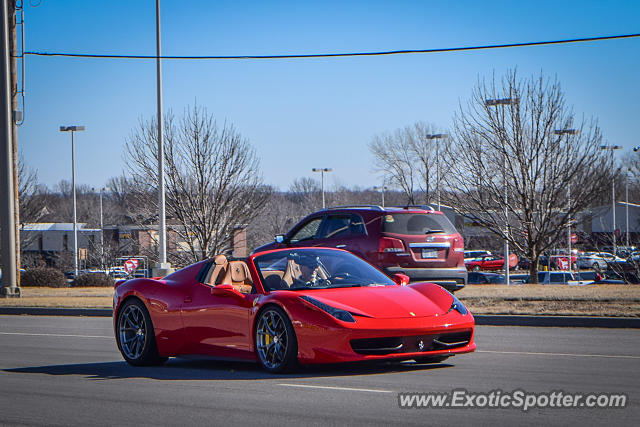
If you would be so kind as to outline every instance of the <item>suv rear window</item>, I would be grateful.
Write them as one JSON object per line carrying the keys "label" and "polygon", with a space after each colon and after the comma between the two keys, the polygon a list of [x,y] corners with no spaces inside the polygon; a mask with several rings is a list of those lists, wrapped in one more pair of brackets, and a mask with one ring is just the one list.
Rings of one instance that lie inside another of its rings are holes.
{"label": "suv rear window", "polygon": [[385,214],[382,219],[382,226],[384,232],[408,235],[418,235],[442,232],[448,234],[458,233],[455,228],[445,215],[439,214],[405,213]]}

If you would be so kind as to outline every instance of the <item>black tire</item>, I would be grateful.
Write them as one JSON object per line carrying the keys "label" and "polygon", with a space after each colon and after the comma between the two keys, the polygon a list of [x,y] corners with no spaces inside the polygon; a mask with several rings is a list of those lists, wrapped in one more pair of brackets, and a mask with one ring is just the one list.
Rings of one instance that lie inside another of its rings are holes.
{"label": "black tire", "polygon": [[448,355],[446,356],[438,356],[422,357],[414,358],[415,362],[419,364],[429,364],[440,363],[452,356]]}
{"label": "black tire", "polygon": [[594,271],[599,272],[601,272],[601,268],[598,262],[594,262],[592,266]]}
{"label": "black tire", "polygon": [[481,267],[477,265],[473,267],[472,270],[472,271],[477,272],[479,272],[481,269]]}
{"label": "black tire", "polygon": [[124,359],[130,364],[136,366],[149,366],[160,365],[166,362],[167,358],[159,356],[155,338],[155,334],[152,322],[149,314],[143,303],[137,299],[133,298],[126,301],[119,311],[116,327],[116,338],[119,349]]}
{"label": "black tire", "polygon": [[276,306],[269,306],[260,313],[256,321],[254,336],[255,349],[257,358],[261,365],[268,371],[274,373],[288,372],[294,369],[297,365],[297,357],[298,349],[297,338],[291,322],[285,312],[280,308]]}

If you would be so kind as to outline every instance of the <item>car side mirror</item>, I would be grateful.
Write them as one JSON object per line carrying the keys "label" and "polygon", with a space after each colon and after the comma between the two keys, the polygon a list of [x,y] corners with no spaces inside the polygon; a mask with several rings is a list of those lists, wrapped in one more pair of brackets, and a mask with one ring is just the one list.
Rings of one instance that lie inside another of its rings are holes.
{"label": "car side mirror", "polygon": [[211,289],[211,294],[217,296],[223,297],[228,296],[230,296],[234,294],[239,296],[243,296],[240,292],[235,289],[232,285],[228,284],[219,284],[212,288]]}
{"label": "car side mirror", "polygon": [[392,280],[397,284],[401,286],[405,286],[405,285],[409,284],[410,279],[407,275],[399,273],[397,273],[393,275]]}
{"label": "car side mirror", "polygon": [[284,235],[276,235],[274,239],[275,241],[276,242],[282,244],[280,243],[284,243]]}

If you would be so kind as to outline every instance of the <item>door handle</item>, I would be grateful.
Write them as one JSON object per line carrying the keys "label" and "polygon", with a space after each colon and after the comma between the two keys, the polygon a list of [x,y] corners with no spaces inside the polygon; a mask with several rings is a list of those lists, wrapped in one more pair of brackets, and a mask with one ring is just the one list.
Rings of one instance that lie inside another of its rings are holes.
{"label": "door handle", "polygon": [[345,248],[346,246],[346,244],[340,244],[336,245],[336,248]]}
{"label": "door handle", "polygon": [[184,303],[188,303],[192,302],[192,297],[190,296],[186,296],[184,299]]}

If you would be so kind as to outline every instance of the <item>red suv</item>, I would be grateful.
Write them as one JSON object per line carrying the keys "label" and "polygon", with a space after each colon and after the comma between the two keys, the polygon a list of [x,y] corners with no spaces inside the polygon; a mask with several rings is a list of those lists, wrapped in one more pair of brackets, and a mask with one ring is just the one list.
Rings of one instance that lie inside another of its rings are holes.
{"label": "red suv", "polygon": [[413,281],[427,281],[436,283],[451,291],[455,291],[465,286],[467,281],[467,272],[464,262],[464,246],[462,237],[444,214],[428,206],[383,207],[377,206],[346,206],[325,209],[311,214],[304,218],[287,233],[275,237],[275,242],[256,248],[254,252],[278,248],[301,246],[319,246],[343,248],[370,262],[391,276],[396,273],[406,274]]}

